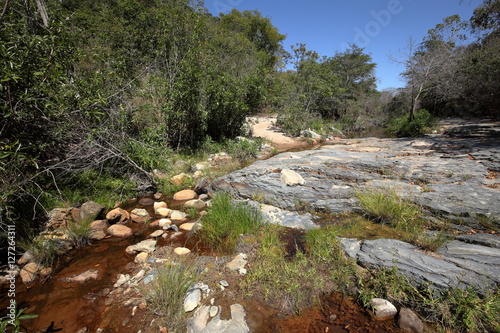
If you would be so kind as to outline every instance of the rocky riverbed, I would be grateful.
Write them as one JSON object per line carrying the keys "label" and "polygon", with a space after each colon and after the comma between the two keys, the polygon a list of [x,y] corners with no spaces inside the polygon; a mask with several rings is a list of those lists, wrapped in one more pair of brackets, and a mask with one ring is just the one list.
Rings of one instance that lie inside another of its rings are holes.
{"label": "rocky riverbed", "polygon": [[[306,310],[302,316],[286,316],[271,306],[240,296],[237,288],[255,259],[256,249],[249,244],[238,247],[236,254],[221,256],[204,247],[192,233],[203,224],[203,218],[190,221],[186,208],[202,213],[213,192],[225,191],[261,210],[266,221],[299,231],[320,228],[324,222],[318,220],[317,213],[330,216],[356,214],[362,211],[355,193],[369,189],[390,189],[422,207],[429,222],[439,224],[445,220],[458,235],[433,253],[396,239],[363,240],[350,238],[340,239],[344,252],[365,267],[396,267],[415,284],[428,283],[435,289],[474,287],[482,291],[497,287],[500,282],[500,247],[498,218],[500,214],[500,165],[498,124],[452,126],[443,134],[436,134],[417,139],[334,139],[315,149],[298,152],[285,152],[224,176],[211,183],[201,178],[195,189],[178,192],[173,198],[165,198],[160,194],[152,195],[104,213],[105,218],[92,223],[93,244],[81,250],[71,252],[60,267],[46,274],[39,270],[30,273],[30,259],[25,257],[20,260],[18,298],[21,306],[41,316],[26,323],[29,328],[46,331],[99,332],[165,332],[167,327],[160,328],[144,293],[157,278],[159,269],[167,263],[189,260],[199,273],[197,280],[189,288],[183,305],[184,311],[191,314],[187,326],[188,332],[294,332],[339,331],[400,332],[404,325],[414,325],[420,333],[424,326],[411,310],[400,308],[398,325],[393,321],[380,322],[373,319],[373,313],[360,308],[353,300],[340,295],[325,295],[320,308]],[[79,208],[55,210],[51,216],[51,229],[63,230],[70,221],[92,216],[104,208],[90,202]],[[399,311],[386,301],[373,299],[379,308],[376,313],[387,313],[390,319]]]}
{"label": "rocky riverbed", "polygon": [[281,223],[289,227],[310,229],[317,227],[311,214],[299,214],[295,211],[325,212],[332,214],[358,213],[362,210],[355,193],[361,191],[379,189],[390,189],[423,208],[427,219],[432,222],[446,221],[460,234],[476,233],[469,236],[460,236],[445,245],[435,253],[429,254],[412,245],[397,240],[383,239],[364,241],[346,238],[342,242],[346,252],[364,266],[398,266],[401,271],[417,283],[428,282],[439,288],[473,286],[480,289],[493,287],[500,283],[500,257],[499,238],[495,231],[499,231],[500,203],[500,131],[497,123],[481,123],[473,125],[451,126],[442,134],[435,134],[416,139],[381,139],[377,138],[333,140],[314,150],[283,153],[266,160],[258,161],[247,167],[222,177],[212,184],[211,190],[228,192],[242,199],[259,201],[258,205],[270,216],[281,216]]}

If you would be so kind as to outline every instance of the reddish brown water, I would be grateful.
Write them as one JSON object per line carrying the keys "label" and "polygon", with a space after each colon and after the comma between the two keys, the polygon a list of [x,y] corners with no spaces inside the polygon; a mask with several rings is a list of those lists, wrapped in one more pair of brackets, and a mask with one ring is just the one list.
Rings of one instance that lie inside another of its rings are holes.
{"label": "reddish brown water", "polygon": [[[50,279],[43,281],[39,280],[29,288],[18,281],[16,299],[20,308],[27,308],[26,313],[38,314],[38,318],[22,321],[26,332],[64,332],[73,333],[84,327],[88,327],[88,332],[96,332],[97,328],[105,328],[105,332],[136,333],[141,328],[143,333],[154,332],[148,324],[153,317],[143,309],[139,309],[133,318],[131,314],[131,306],[125,305],[128,296],[113,298],[108,297],[119,274],[131,273],[134,267],[133,262],[135,256],[126,254],[125,248],[140,241],[155,229],[146,225],[130,223],[135,236],[127,239],[110,238],[97,242],[79,250],[75,250],[60,260],[57,270]],[[300,316],[283,316],[280,312],[254,300],[248,299],[242,302],[246,310],[248,324],[253,332],[271,333],[278,332],[360,332],[376,333],[381,332],[399,332],[393,321],[380,322],[376,321],[354,301],[341,295],[327,295],[323,297],[321,306],[305,310]],[[173,243],[159,238],[158,246],[185,246],[192,249],[199,254],[211,255],[211,250],[203,246],[196,237],[187,238],[183,236]],[[283,236],[290,245],[287,249],[288,255],[293,255],[295,251],[303,251],[303,232],[293,231]],[[63,279],[91,270],[98,270],[98,279],[81,284],[65,282]],[[0,315],[4,315],[8,300],[5,286],[0,292],[1,297],[0,304]],[[144,206],[131,202],[126,209],[131,210],[134,206],[144,208],[152,213],[152,205]],[[177,207],[169,202],[169,207]]]}

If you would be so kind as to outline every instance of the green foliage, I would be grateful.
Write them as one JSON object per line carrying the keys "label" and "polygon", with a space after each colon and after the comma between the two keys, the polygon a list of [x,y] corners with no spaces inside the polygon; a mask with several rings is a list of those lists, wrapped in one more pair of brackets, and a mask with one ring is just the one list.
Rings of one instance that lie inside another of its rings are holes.
{"label": "green foliage", "polygon": [[396,134],[399,137],[417,137],[422,136],[430,131],[435,125],[436,120],[427,110],[423,109],[414,114],[413,120],[410,115],[406,115],[398,118],[393,119],[389,121],[387,127],[388,132]]}
{"label": "green foliage", "polygon": [[[368,190],[364,192],[358,192],[357,197],[368,215],[378,221],[384,224],[390,224],[396,227],[409,228],[407,225],[409,222],[413,221],[421,216],[421,210],[410,202],[401,198],[394,190]],[[412,231],[412,228],[407,231]]]}
{"label": "green foliage", "polygon": [[16,307],[14,312],[15,314],[14,318],[7,317],[7,318],[1,320],[0,323],[0,332],[7,332],[7,330],[9,326],[13,326],[11,332],[16,333],[20,332],[21,326],[21,320],[25,320],[33,319],[39,316],[35,314],[23,314],[23,313],[26,309],[27,308],[23,308],[21,309],[17,308],[17,304],[16,302]]}
{"label": "green foliage", "polygon": [[203,216],[202,224],[203,226],[199,233],[200,238],[204,244],[223,252],[233,252],[239,239],[241,234],[254,234],[263,226],[263,219],[260,211],[256,208],[251,207],[243,203],[234,203],[226,193],[218,193],[212,200],[212,204],[207,215]]}
{"label": "green foliage", "polygon": [[56,184],[41,196],[41,202],[47,210],[57,207],[77,206],[83,203],[91,200],[106,207],[113,207],[115,203],[129,198],[135,194],[135,183],[129,179],[118,178],[110,175],[92,170],[88,170],[78,174],[74,174],[71,178],[63,179],[61,184]]}
{"label": "green foliage", "polygon": [[239,138],[235,140],[225,140],[221,142],[216,142],[209,137],[207,137],[200,147],[199,151],[205,154],[215,154],[221,152],[226,152],[233,158],[244,164],[250,160],[257,158],[260,146],[262,145],[262,139],[251,140],[244,138]]}
{"label": "green foliage", "polygon": [[194,279],[194,272],[188,264],[184,263],[172,263],[163,267],[159,268],[151,288],[147,294],[147,301],[154,312],[162,318],[162,324],[167,326],[173,332],[180,332],[185,331],[186,319],[187,315],[184,311],[183,306],[183,302],[187,292]]}
{"label": "green foliage", "polygon": [[337,53],[332,57],[320,57],[316,52],[307,50],[304,44],[297,44],[293,49],[296,72],[281,73],[278,77],[280,83],[279,88],[281,99],[276,99],[275,106],[279,113],[278,124],[284,128],[286,132],[292,135],[298,135],[300,131],[309,128],[324,128],[328,127],[326,122],[322,124],[320,120],[326,121],[337,120],[357,119],[361,113],[366,114],[367,110],[372,108],[373,103],[369,103],[368,99],[379,98],[373,95],[375,91],[375,81],[374,72],[375,64],[371,62],[371,57],[364,53],[362,49],[354,45],[343,53]]}

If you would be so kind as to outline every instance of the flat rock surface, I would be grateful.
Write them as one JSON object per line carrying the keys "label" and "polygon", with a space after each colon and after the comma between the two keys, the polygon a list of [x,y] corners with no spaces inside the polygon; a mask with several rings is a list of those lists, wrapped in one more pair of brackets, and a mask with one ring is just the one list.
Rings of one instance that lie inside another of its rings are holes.
{"label": "flat rock surface", "polygon": [[[500,140],[496,137],[451,137],[444,135],[433,135],[421,138],[409,139],[380,139],[376,138],[335,140],[314,150],[282,153],[266,160],[260,160],[243,169],[233,172],[218,179],[212,185],[212,190],[229,192],[241,198],[249,199],[258,197],[264,203],[288,210],[300,210],[306,207],[313,210],[339,213],[359,211],[360,205],[355,196],[356,192],[369,188],[390,188],[396,190],[400,195],[421,205],[432,213],[456,218],[473,220],[477,215],[500,216],[500,183],[494,170],[500,170]],[[301,186],[287,186],[281,179],[281,170],[291,170],[305,179]],[[467,128],[464,135],[470,132]],[[454,135],[460,131],[455,129]]]}
{"label": "flat rock surface", "polygon": [[341,239],[341,243],[346,253],[365,267],[392,267],[397,266],[399,271],[404,274],[415,284],[430,283],[437,289],[446,289],[452,287],[462,287],[472,286],[481,289],[492,287],[499,283],[500,271],[500,249],[466,243],[455,240],[447,243],[438,251],[437,255],[425,253],[415,246],[398,240],[390,239],[383,239],[360,241],[356,239]]}

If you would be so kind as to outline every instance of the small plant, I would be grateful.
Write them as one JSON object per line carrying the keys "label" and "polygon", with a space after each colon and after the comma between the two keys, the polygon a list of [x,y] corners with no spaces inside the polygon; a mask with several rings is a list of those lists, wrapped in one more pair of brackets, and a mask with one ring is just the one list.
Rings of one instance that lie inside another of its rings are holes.
{"label": "small plant", "polygon": [[400,228],[406,231],[413,231],[414,227],[413,222],[422,214],[420,209],[410,202],[399,197],[394,190],[369,190],[364,192],[358,192],[357,197],[368,215],[381,223],[391,224],[393,227]]}
{"label": "small plant", "polygon": [[203,218],[203,227],[199,234],[200,238],[206,245],[211,246],[222,252],[232,252],[236,246],[241,234],[249,234],[256,233],[263,225],[263,217],[258,209],[242,203],[234,203],[226,193],[219,193],[213,198],[211,208]]}
{"label": "small plant", "polygon": [[1,320],[0,323],[0,332],[7,332],[7,328],[12,325],[12,331],[10,332],[17,333],[20,331],[21,327],[21,320],[27,320],[35,318],[39,316],[35,314],[24,314],[22,313],[26,310],[25,308],[19,309],[18,310],[17,306],[15,302],[10,304],[12,305],[13,303],[14,307],[13,313],[14,315],[12,317],[8,315],[7,318]]}
{"label": "small plant", "polygon": [[19,240],[19,246],[32,256],[32,260],[38,264],[44,267],[52,267],[58,257],[62,254],[66,252],[68,246],[67,241],[62,239],[56,238],[46,238],[42,235],[37,236]]}
{"label": "small plant", "polygon": [[470,287],[465,289],[452,289],[446,292],[441,296],[440,300],[445,306],[442,312],[444,316],[442,319],[446,326],[454,329],[459,332],[500,332],[500,321],[497,319],[500,312],[500,294],[497,290],[493,292],[489,292],[486,296],[481,297],[476,289]]}
{"label": "small plant", "polygon": [[65,231],[65,233],[69,240],[73,243],[76,248],[81,248],[91,243],[91,239],[90,238],[91,230],[90,226],[94,219],[93,217],[79,222],[73,222],[69,225]]}
{"label": "small plant", "polygon": [[183,308],[183,302],[187,292],[193,281],[194,273],[190,266],[186,263],[170,263],[172,264],[160,268],[150,289],[147,293],[147,301],[155,313],[164,319],[164,325],[168,326],[170,332],[185,332],[186,313]]}

